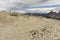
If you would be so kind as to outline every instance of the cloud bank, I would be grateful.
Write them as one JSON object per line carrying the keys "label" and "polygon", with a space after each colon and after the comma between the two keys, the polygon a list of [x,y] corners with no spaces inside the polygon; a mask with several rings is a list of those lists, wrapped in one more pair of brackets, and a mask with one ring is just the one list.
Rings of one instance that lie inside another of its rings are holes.
{"label": "cloud bank", "polygon": [[[58,5],[59,4],[60,6],[60,0],[0,0],[0,10],[12,10],[16,11],[21,10],[28,8],[37,6],[38,7],[39,7],[42,6],[40,7],[52,5]],[[57,7],[58,6],[56,6],[56,7]]]}

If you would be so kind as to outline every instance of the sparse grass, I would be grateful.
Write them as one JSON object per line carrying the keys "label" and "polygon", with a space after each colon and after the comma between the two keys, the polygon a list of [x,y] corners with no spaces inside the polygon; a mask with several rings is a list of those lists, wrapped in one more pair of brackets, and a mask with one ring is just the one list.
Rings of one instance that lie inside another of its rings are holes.
{"label": "sparse grass", "polygon": [[14,16],[16,16],[14,17],[18,16],[18,13],[12,13],[9,15]]}
{"label": "sparse grass", "polygon": [[42,28],[42,32],[46,31],[47,29],[47,27],[43,27],[45,28]]}
{"label": "sparse grass", "polygon": [[[27,39],[30,40],[31,35],[34,39],[31,40],[60,40],[60,24],[59,26],[60,22],[60,21],[46,18],[45,17],[37,16],[31,16],[21,15],[18,13],[9,13],[8,15],[8,12],[0,12],[0,26],[2,26],[0,29],[0,33],[1,31],[0,36],[1,34],[0,39],[1,38],[0,40],[27,40]],[[18,18],[15,17],[19,16],[18,17]],[[13,18],[13,16],[14,16],[14,17]],[[28,19],[29,19],[29,20],[28,21]],[[56,36],[57,36],[57,37],[56,38]],[[7,39],[7,37],[8,37],[8,38]],[[39,37],[39,38],[38,39],[38,37]]]}

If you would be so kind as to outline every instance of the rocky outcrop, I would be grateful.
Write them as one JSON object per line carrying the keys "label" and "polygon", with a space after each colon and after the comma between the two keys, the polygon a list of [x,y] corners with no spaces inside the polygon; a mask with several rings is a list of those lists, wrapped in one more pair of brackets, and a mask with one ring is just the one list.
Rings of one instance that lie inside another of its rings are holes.
{"label": "rocky outcrop", "polygon": [[60,20],[60,12],[57,13],[52,11],[50,12],[45,16],[48,18],[56,19]]}
{"label": "rocky outcrop", "polygon": [[60,21],[60,12],[59,12],[56,17],[56,19],[59,19]]}

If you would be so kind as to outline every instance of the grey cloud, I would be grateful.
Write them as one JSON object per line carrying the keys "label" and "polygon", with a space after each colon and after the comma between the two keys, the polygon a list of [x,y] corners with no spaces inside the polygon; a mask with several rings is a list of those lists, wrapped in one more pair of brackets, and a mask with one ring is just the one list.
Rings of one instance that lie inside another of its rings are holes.
{"label": "grey cloud", "polygon": [[33,0],[24,0],[26,1],[23,0],[23,2],[17,2],[11,3],[15,6],[11,7],[8,7],[9,10],[19,10],[20,9],[21,10],[25,8],[29,7],[35,4],[38,4],[49,1],[47,0],[35,0],[37,1]]}
{"label": "grey cloud", "polygon": [[51,0],[41,0],[41,3],[47,2]]}
{"label": "grey cloud", "polygon": [[[10,1],[6,0],[5,1],[4,0],[0,0],[0,2],[2,1],[2,4],[3,4],[3,2],[6,3],[7,5],[4,4],[4,8],[6,6],[6,9],[11,9],[11,10],[21,10],[26,8],[32,7],[32,6],[44,6],[44,5],[46,6],[46,5],[50,5],[51,4],[51,5],[54,5],[54,4],[60,4],[60,0],[10,0]],[[1,4],[1,3],[0,3]],[[8,7],[7,7],[8,6]]]}
{"label": "grey cloud", "polygon": [[10,12],[10,10],[14,11],[23,10],[25,8],[29,7],[29,4],[21,3],[16,3],[15,5],[13,4],[15,6],[9,7],[6,9],[9,10]]}

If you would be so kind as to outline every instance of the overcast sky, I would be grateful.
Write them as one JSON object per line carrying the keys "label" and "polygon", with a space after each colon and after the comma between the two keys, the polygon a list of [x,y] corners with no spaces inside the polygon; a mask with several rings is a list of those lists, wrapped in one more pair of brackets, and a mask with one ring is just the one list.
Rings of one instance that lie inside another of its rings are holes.
{"label": "overcast sky", "polygon": [[43,6],[41,7],[46,6],[48,7],[51,6],[51,7],[55,5],[59,5],[55,7],[60,7],[60,0],[0,0],[0,10],[10,9],[15,10],[21,10],[26,8],[35,7],[35,6],[38,7]]}

